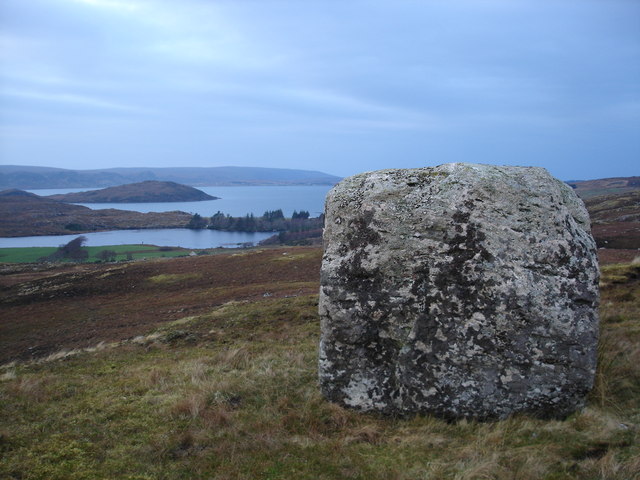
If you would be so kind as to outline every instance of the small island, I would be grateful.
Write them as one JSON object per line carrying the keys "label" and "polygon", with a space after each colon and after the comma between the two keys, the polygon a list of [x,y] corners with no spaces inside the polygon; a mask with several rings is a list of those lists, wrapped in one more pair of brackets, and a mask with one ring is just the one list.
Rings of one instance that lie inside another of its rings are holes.
{"label": "small island", "polygon": [[0,191],[0,237],[12,237],[46,235],[61,235],[73,233],[84,233],[113,230],[154,228],[184,228],[193,216],[185,212],[175,211],[158,213],[154,212],[144,213],[126,210],[110,209],[93,210],[85,206],[69,204],[31,193],[16,189]]}
{"label": "small island", "polygon": [[51,195],[46,198],[67,203],[130,203],[185,202],[215,200],[219,198],[209,195],[202,191],[192,187],[168,181],[146,181],[135,183],[82,192]]}

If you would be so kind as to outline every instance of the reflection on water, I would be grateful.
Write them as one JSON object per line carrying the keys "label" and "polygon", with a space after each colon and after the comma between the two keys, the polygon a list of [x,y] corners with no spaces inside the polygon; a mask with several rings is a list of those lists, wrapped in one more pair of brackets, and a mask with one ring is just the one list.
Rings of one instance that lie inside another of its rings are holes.
{"label": "reflection on water", "polygon": [[87,246],[97,246],[133,244],[148,244],[162,246],[169,246],[198,249],[204,249],[220,247],[234,248],[245,243],[257,244],[259,241],[274,235],[270,232],[247,233],[243,232],[227,232],[208,230],[171,229],[146,229],[142,230],[122,230],[69,235],[41,236],[6,238],[0,238],[0,248],[17,247],[50,246],[60,246],[81,235],[87,237]]}

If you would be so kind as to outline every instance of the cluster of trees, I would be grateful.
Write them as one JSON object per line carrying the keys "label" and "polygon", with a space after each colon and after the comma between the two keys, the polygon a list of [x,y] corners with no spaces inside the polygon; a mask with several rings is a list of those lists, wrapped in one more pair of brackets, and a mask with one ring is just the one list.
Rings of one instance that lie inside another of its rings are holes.
{"label": "cluster of trees", "polygon": [[196,213],[192,217],[186,227],[192,229],[202,229],[206,228],[208,224],[207,220],[200,215]]}
{"label": "cluster of trees", "polygon": [[[86,262],[89,258],[89,252],[84,246],[87,241],[87,237],[83,236],[79,236],[65,244],[58,247],[56,251],[49,255],[39,259],[40,261],[55,262],[69,261],[76,262]],[[105,249],[98,252],[95,257],[98,262],[111,262],[116,261],[118,253],[113,250]],[[126,255],[128,260],[132,260],[132,256],[130,253]]]}
{"label": "cluster of trees", "polygon": [[218,212],[211,217],[208,228],[215,230],[236,231],[247,232],[270,231],[279,230],[285,228],[285,222],[284,218],[278,218],[275,216],[267,215],[268,211],[263,217],[256,217],[252,214],[248,214],[243,217],[232,217],[221,212]]}
{"label": "cluster of trees", "polygon": [[303,231],[283,231],[260,242],[258,244],[262,246],[273,245],[310,245],[315,244],[321,241],[323,233],[323,228],[316,228]]}
{"label": "cluster of trees", "polygon": [[310,213],[307,211],[299,211],[301,212],[294,211],[292,215],[292,218],[293,220],[298,219],[307,219],[310,217]]}
{"label": "cluster of trees", "polygon": [[311,218],[308,211],[294,211],[291,218],[285,218],[282,210],[278,209],[271,211],[266,211],[261,217],[257,217],[252,214],[248,214],[243,217],[234,217],[219,211],[214,214],[211,218],[207,219],[197,214],[193,215],[187,227],[196,229],[207,228],[215,230],[251,232],[264,232],[273,231],[277,232],[292,231],[304,231],[314,229],[322,228],[323,222],[323,216],[316,218]]}
{"label": "cluster of trees", "polygon": [[96,258],[100,261],[103,262],[112,262],[116,261],[117,253],[116,251],[105,249],[106,250],[102,250],[96,254]]}
{"label": "cluster of trees", "polygon": [[40,260],[49,261],[58,261],[69,260],[77,262],[87,261],[89,255],[88,251],[82,246],[87,242],[87,237],[83,236],[80,236],[59,247],[55,252]]}

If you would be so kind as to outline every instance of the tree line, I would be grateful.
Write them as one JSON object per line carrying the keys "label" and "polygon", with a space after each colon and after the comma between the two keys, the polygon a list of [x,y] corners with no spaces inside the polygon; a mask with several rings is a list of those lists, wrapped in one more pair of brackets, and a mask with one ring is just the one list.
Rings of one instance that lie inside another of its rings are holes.
{"label": "tree line", "polygon": [[209,218],[194,214],[186,228],[198,229],[202,229],[206,228],[214,230],[249,232],[298,232],[322,228],[324,217],[311,218],[309,212],[304,210],[298,211],[294,211],[291,218],[285,218],[282,210],[279,209],[271,211],[266,211],[262,216],[258,217],[252,214],[248,214],[242,217],[233,217],[220,211],[217,212]]}

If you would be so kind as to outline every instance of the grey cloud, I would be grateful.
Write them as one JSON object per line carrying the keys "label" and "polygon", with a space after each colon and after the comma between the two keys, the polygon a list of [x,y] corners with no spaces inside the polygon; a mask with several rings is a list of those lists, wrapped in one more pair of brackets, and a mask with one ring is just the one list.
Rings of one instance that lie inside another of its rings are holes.
{"label": "grey cloud", "polygon": [[[310,165],[343,175],[374,167],[415,166],[459,160],[547,164],[557,175],[574,178],[577,159],[587,177],[632,174],[630,159],[638,158],[640,147],[627,126],[640,120],[640,32],[640,4],[623,0],[542,2],[531,0],[390,1],[196,0],[4,0],[0,10],[0,84],[0,100],[4,106],[0,152],[10,163],[34,164],[71,162],[93,153],[94,162],[151,165],[161,162],[198,165],[235,164],[298,167],[302,157]],[[80,131],[94,142],[74,144],[74,133]],[[45,137],[40,154],[32,139],[39,132]],[[119,155],[105,155],[117,142]],[[17,132],[29,131],[30,146]],[[614,154],[602,162],[603,151]]]}

